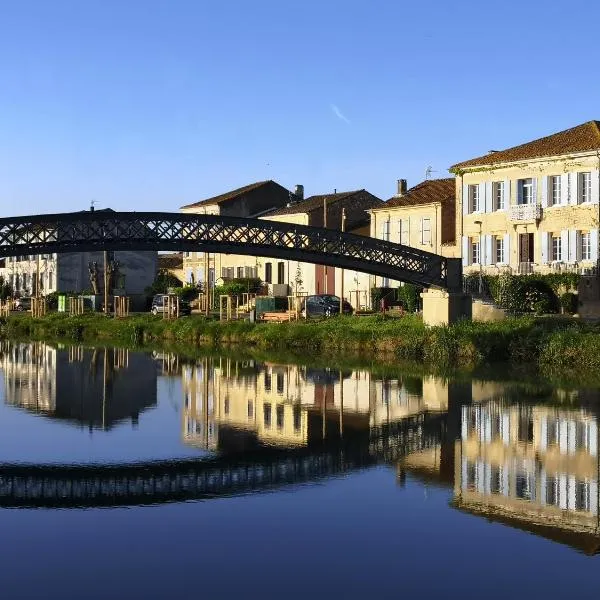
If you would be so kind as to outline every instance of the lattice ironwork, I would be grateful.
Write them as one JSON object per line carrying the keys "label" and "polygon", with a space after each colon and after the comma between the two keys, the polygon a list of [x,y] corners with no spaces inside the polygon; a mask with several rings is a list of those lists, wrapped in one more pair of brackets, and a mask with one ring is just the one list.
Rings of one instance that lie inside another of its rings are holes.
{"label": "lattice ironwork", "polygon": [[160,250],[223,253],[262,256],[320,264],[348,269],[421,285],[457,289],[462,286],[462,267],[459,259],[451,259],[398,244],[363,236],[326,229],[273,221],[209,215],[170,213],[93,211],[0,219],[0,256],[6,256],[104,250]]}
{"label": "lattice ironwork", "polygon": [[222,456],[212,459],[182,459],[174,461],[154,461],[143,463],[104,465],[59,465],[0,464],[0,507],[55,507],[66,508],[135,505],[174,502],[255,493],[283,486],[296,485],[368,467],[385,461],[396,460],[403,456],[439,445],[446,416],[424,414],[416,418],[409,417],[391,426],[374,428],[363,437],[344,444],[332,444],[319,450],[307,448],[276,452],[269,449],[251,456],[235,457]]}

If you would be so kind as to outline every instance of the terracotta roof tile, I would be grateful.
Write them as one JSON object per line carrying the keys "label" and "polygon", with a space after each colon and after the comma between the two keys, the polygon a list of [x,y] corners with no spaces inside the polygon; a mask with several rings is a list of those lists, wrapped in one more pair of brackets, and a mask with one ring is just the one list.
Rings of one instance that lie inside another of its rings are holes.
{"label": "terracotta roof tile", "polygon": [[410,206],[438,202],[443,203],[455,201],[455,177],[451,178],[435,179],[424,181],[411,188],[402,196],[394,196],[384,203],[381,207],[375,209],[384,209],[392,207]]}
{"label": "terracotta roof tile", "polygon": [[600,149],[600,123],[596,121],[590,121],[569,129],[504,150],[492,152],[485,155],[455,164],[450,169],[451,171],[473,167],[518,161],[536,158],[556,156],[585,152]]}
{"label": "terracotta roof tile", "polygon": [[331,194],[319,195],[314,195],[301,201],[292,204],[269,213],[269,216],[273,216],[290,214],[307,213],[317,210],[322,210],[326,198],[328,206],[332,204],[346,199],[365,190],[355,190],[353,191],[343,192]]}
{"label": "terracotta roof tile", "polygon": [[208,205],[221,204],[228,201],[233,200],[247,193],[274,182],[271,180],[256,182],[228,192],[190,204],[181,207],[181,209],[186,209],[193,208],[204,205]]}

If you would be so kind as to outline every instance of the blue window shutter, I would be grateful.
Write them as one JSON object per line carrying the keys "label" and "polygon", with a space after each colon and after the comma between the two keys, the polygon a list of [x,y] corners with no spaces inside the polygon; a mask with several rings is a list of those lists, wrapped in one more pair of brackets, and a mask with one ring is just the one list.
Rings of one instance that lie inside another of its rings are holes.
{"label": "blue window shutter", "polygon": [[591,229],[590,232],[591,254],[591,261],[598,261],[598,229]]}
{"label": "blue window shutter", "polygon": [[570,175],[571,189],[571,193],[570,204],[575,205],[579,203],[578,186],[579,182],[579,178],[578,173],[571,173]]}
{"label": "blue window shutter", "polygon": [[574,264],[578,259],[578,254],[577,250],[578,246],[577,241],[578,243],[578,232],[575,230],[568,230],[568,242],[569,240],[568,249],[568,254],[567,261]]}
{"label": "blue window shutter", "polygon": [[462,261],[463,267],[465,267],[469,265],[469,239],[467,236],[463,236],[462,241]]}
{"label": "blue window shutter", "polygon": [[487,182],[485,183],[486,201],[486,205],[485,212],[491,213],[494,209],[493,205],[492,186],[492,182]]}
{"label": "blue window shutter", "polygon": [[462,189],[462,202],[463,214],[465,215],[470,213],[469,200],[468,186],[467,184],[463,184]]}
{"label": "blue window shutter", "polygon": [[548,206],[548,177],[543,175],[542,180],[541,206],[544,207],[544,208]]}
{"label": "blue window shutter", "polygon": [[569,173],[565,173],[560,176],[561,178],[561,204],[567,205],[569,202],[569,196],[568,192],[569,188]]}
{"label": "blue window shutter", "polygon": [[591,203],[598,204],[600,200],[600,170],[591,170]]}
{"label": "blue window shutter", "polygon": [[492,254],[492,235],[484,235],[485,245],[485,256],[483,264],[486,265],[491,265],[496,263],[495,258]]}
{"label": "blue window shutter", "polygon": [[504,263],[506,264],[510,264],[510,233],[509,235],[508,233],[504,235]]}
{"label": "blue window shutter", "polygon": [[540,232],[541,248],[541,254],[542,260],[540,261],[544,264],[548,262],[548,232],[543,231]]}
{"label": "blue window shutter", "polygon": [[508,210],[510,205],[511,195],[511,181],[507,178],[504,182],[503,192],[504,198],[504,207]]}
{"label": "blue window shutter", "polygon": [[563,262],[569,262],[569,249],[570,251],[569,242],[569,230],[561,230],[561,254],[559,260]]}

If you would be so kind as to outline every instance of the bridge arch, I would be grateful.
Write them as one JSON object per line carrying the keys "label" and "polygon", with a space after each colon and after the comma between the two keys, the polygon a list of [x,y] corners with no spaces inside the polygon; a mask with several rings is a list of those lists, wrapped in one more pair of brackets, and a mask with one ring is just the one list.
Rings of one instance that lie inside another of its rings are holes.
{"label": "bridge arch", "polygon": [[0,218],[0,256],[10,256],[104,250],[161,251],[189,251],[260,256],[286,260],[293,260],[353,270],[423,286],[456,289],[461,286],[462,267],[459,259],[451,259],[399,244],[339,231],[275,221],[225,216],[162,212],[133,212],[90,211],[82,212]]}

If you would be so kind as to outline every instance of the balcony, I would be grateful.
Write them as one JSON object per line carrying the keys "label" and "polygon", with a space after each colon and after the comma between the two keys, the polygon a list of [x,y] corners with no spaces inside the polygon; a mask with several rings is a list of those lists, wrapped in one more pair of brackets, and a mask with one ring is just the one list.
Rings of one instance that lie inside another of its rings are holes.
{"label": "balcony", "polygon": [[530,221],[541,220],[542,216],[542,208],[540,204],[520,204],[518,205],[511,205],[509,208],[509,220],[518,222],[523,221]]}

